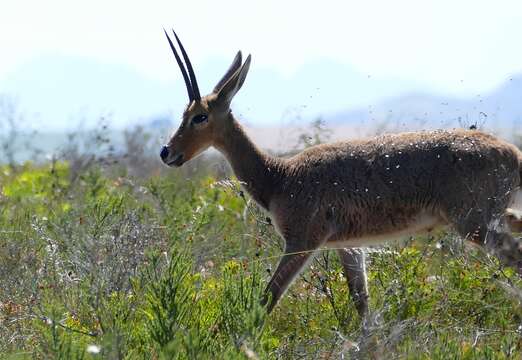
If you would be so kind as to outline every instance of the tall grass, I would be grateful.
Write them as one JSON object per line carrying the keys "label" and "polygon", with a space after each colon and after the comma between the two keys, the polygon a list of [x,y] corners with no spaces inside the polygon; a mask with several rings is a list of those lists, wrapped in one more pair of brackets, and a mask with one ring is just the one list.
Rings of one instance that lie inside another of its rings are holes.
{"label": "tall grass", "polygon": [[112,161],[83,161],[71,157],[37,165],[5,166],[0,168],[0,351],[2,358],[124,359],[289,358],[518,358],[522,356],[522,312],[520,306],[520,281],[511,269],[501,268],[495,258],[469,248],[451,233],[441,233],[432,238],[413,239],[407,243],[378,249],[369,253],[369,278],[371,319],[368,331],[364,331],[348,293],[345,279],[335,253],[320,252],[309,269],[295,282],[271,315],[267,315],[259,300],[267,281],[281,254],[281,241],[265,217],[240,190],[234,179],[216,177],[208,158],[182,172],[160,170],[160,164],[146,157],[145,147],[133,155],[135,161],[147,161],[147,172],[136,169],[122,157],[114,157]]}

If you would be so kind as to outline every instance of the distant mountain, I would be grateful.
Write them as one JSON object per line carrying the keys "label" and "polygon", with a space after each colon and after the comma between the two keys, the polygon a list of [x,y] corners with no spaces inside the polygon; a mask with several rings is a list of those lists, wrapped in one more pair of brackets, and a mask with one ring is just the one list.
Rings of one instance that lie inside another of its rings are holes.
{"label": "distant mountain", "polygon": [[[177,124],[187,102],[185,86],[174,60],[163,79],[150,78],[135,69],[115,63],[102,63],[92,58],[68,56],[57,54],[47,54],[21,64],[11,72],[0,79],[0,94],[4,93],[16,98],[21,111],[37,130],[44,124],[46,130],[60,131],[65,129],[73,131],[80,122],[84,128],[96,127],[100,117],[104,116],[110,120],[110,125],[116,129],[146,122],[148,118],[164,114],[173,114],[173,122]],[[424,85],[384,76],[369,76],[348,65],[319,59],[313,62],[304,64],[293,73],[283,74],[269,67],[263,67],[253,63],[246,84],[234,99],[233,110],[245,122],[259,126],[273,126],[285,121],[301,118],[305,119],[313,117],[327,109],[331,111],[364,104],[415,89],[424,89]],[[224,73],[232,60],[232,56],[228,58],[207,59],[204,63],[195,64],[201,92],[207,94]]]}
{"label": "distant mountain", "polygon": [[469,98],[457,98],[420,93],[412,93],[392,98],[372,106],[339,112],[324,116],[325,121],[332,126],[341,125],[356,125],[367,126],[372,125],[391,128],[399,130],[404,129],[411,130],[421,128],[433,128],[477,125],[486,127],[490,129],[508,129],[522,123],[522,74],[510,78],[497,89],[487,94],[478,94]]}

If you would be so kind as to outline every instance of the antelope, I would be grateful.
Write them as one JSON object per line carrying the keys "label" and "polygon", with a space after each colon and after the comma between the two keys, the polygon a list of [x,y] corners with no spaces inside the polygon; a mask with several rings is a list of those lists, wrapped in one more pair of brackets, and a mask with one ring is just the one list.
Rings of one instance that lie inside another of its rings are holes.
{"label": "antelope", "polygon": [[481,246],[496,255],[502,263],[522,272],[522,251],[517,240],[511,234],[510,224],[520,224],[520,212],[522,208],[521,175],[522,153],[513,145],[478,130],[455,129],[388,134],[373,138],[316,145],[288,158],[272,156],[257,147],[247,135],[231,110],[231,102],[244,83],[251,63],[250,54],[243,63],[240,50],[229,68],[210,94],[201,97],[193,68],[184,47],[174,31],[174,36],[183,57],[184,64],[167,32],[164,31],[184,79],[190,101],[183,113],[181,125],[160,152],[161,159],[168,166],[179,167],[212,146],[224,155],[244,188],[262,209],[266,210],[285,244],[284,253],[266,288],[262,302],[270,312],[295,278],[320,248],[337,248],[353,301],[360,316],[364,319],[368,312],[368,295],[364,253],[356,249],[429,232],[437,227],[451,227],[463,238]]}

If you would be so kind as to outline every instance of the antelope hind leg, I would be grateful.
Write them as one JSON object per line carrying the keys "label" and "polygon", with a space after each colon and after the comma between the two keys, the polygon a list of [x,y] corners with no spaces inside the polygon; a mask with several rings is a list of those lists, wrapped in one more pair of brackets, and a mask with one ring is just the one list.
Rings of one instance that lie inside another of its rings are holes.
{"label": "antelope hind leg", "polygon": [[361,318],[364,320],[368,313],[368,300],[367,279],[365,263],[365,255],[362,249],[340,249],[338,252],[344,271],[348,283],[349,291],[358,312]]}

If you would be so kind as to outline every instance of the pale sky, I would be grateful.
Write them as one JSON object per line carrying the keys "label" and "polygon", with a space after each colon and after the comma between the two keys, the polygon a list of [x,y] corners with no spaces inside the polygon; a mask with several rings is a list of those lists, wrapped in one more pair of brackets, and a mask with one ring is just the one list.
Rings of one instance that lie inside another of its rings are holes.
{"label": "pale sky", "polygon": [[[186,101],[184,86],[161,28],[175,27],[192,59],[204,94],[225,71],[237,50],[252,54],[253,61],[245,87],[248,94],[235,100],[240,108],[255,122],[278,116],[310,95],[310,112],[321,113],[375,102],[400,92],[421,91],[465,97],[493,90],[512,74],[522,73],[522,3],[518,1],[361,1],[142,1],[0,0],[0,93],[14,94],[26,113],[40,113],[40,119],[63,124],[66,118],[87,108],[95,112],[101,109],[118,112],[128,118],[171,112],[177,115]],[[115,71],[123,71],[118,76],[122,84],[107,84],[110,91],[96,100],[96,86],[88,81],[79,84],[72,78],[84,71],[83,67],[96,67],[97,75],[111,80]],[[54,87],[37,83],[50,80],[46,76],[56,77],[63,67],[65,76]],[[128,86],[140,87],[143,82],[143,95],[137,90],[127,99]],[[261,104],[260,97],[269,93],[275,98],[270,104]],[[111,110],[110,94],[119,93]],[[76,86],[82,87],[79,98],[74,97]],[[358,80],[349,81],[354,73]],[[134,81],[124,82],[127,75]]]}

